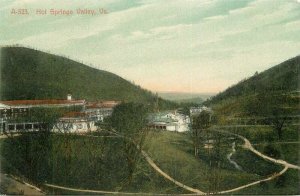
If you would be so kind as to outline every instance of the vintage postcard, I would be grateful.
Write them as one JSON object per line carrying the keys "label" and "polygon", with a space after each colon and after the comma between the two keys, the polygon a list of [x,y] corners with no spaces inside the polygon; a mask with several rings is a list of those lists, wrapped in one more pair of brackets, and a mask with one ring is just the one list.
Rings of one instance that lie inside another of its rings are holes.
{"label": "vintage postcard", "polygon": [[0,0],[0,195],[211,195],[300,195],[300,0],[54,0]]}

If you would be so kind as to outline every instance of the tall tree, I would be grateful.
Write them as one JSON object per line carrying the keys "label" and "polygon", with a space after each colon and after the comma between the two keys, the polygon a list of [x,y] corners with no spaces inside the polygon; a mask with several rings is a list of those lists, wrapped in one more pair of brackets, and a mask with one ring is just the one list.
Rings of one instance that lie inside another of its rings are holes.
{"label": "tall tree", "polygon": [[282,139],[283,131],[283,127],[287,120],[290,112],[286,106],[285,108],[286,100],[286,96],[280,94],[270,93],[272,92],[268,93],[264,93],[258,94],[254,96],[249,97],[246,102],[244,107],[246,115],[249,115],[253,117],[257,117],[264,118],[264,123],[271,125],[276,132],[279,139]]}
{"label": "tall tree", "polygon": [[[128,178],[125,183],[125,185],[130,183],[132,181],[132,177],[135,170],[137,161],[138,161],[140,152],[139,151],[142,147],[147,131],[145,128],[146,126],[147,120],[146,118],[148,109],[144,105],[135,103],[122,103],[114,108],[113,113],[111,117],[111,125],[116,131],[124,136],[123,145],[123,149],[127,160],[128,172]],[[138,144],[139,150],[137,147]]]}
{"label": "tall tree", "polygon": [[202,111],[201,113],[192,117],[192,135],[194,147],[194,153],[196,157],[199,155],[199,150],[201,143],[202,139],[201,136],[201,132],[206,129],[209,128],[210,124],[211,115],[210,113],[206,111]]}

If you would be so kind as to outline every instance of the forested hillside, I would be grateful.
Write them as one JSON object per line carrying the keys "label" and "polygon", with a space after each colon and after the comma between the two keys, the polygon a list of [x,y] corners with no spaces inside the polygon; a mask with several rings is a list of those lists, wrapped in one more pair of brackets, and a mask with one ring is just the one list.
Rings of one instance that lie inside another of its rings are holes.
{"label": "forested hillside", "polygon": [[245,79],[237,84],[232,86],[203,103],[212,107],[216,114],[223,117],[221,118],[242,117],[256,117],[285,116],[296,116],[300,111],[300,98],[299,94],[300,86],[299,82],[300,80],[300,56],[293,58],[271,68],[261,73],[256,73],[248,79]]}
{"label": "forested hillside", "polygon": [[218,102],[224,100],[234,97],[249,95],[258,93],[273,92],[288,92],[300,90],[300,85],[299,81],[300,75],[300,56],[296,56],[298,57],[293,58],[271,68],[261,73],[257,73],[251,77],[247,79],[243,80],[237,84],[232,86],[208,100],[205,104],[213,104]]}
{"label": "forested hillside", "polygon": [[[68,93],[72,94],[75,99],[98,100],[104,99],[109,100],[131,101],[153,103],[157,101],[156,96],[152,93],[112,73],[93,68],[66,58],[23,47],[5,47],[1,49],[1,86],[0,90],[1,100],[34,99],[65,99]],[[168,107],[174,103],[158,98],[158,104]]]}

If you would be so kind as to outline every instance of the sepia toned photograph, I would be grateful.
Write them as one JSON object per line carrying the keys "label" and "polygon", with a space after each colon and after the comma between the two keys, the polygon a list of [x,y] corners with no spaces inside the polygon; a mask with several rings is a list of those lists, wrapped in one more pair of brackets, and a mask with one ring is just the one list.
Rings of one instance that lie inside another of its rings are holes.
{"label": "sepia toned photograph", "polygon": [[0,0],[0,195],[175,195],[300,195],[300,0]]}

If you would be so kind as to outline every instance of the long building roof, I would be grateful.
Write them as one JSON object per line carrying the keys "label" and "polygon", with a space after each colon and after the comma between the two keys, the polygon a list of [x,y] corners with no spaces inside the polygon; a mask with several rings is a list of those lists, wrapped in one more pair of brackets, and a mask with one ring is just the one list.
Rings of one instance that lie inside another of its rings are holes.
{"label": "long building roof", "polygon": [[0,104],[13,107],[14,106],[35,106],[52,105],[73,105],[84,104],[85,102],[85,100],[58,100],[53,99],[49,100],[14,100],[4,101],[0,101]]}

